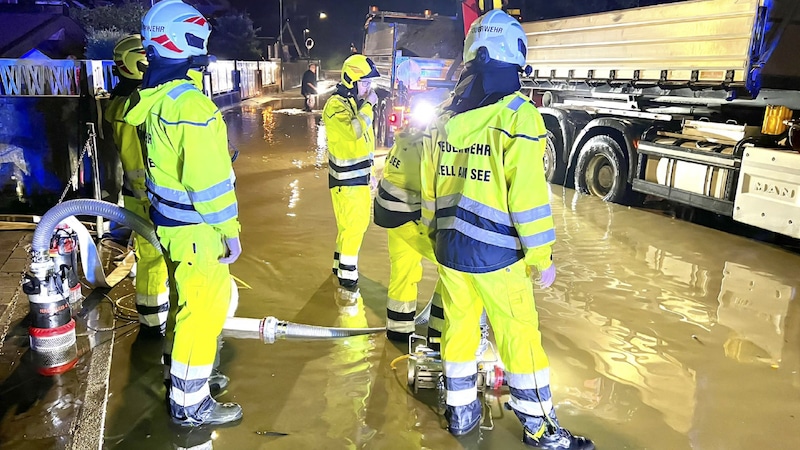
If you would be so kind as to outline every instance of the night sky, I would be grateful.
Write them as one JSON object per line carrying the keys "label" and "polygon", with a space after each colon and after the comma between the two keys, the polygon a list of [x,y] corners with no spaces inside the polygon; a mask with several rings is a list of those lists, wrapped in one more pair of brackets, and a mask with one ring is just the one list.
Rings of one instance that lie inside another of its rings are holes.
{"label": "night sky", "polygon": [[[456,0],[283,0],[284,8],[299,44],[303,45],[303,29],[308,28],[316,43],[311,53],[313,58],[322,58],[324,67],[338,65],[349,53],[349,46],[352,41],[360,50],[363,37],[363,24],[370,5],[377,5],[383,10],[410,12],[423,12],[426,8],[443,15],[455,15],[460,6],[460,1]],[[522,8],[524,20],[533,20],[624,8],[639,5],[644,6],[678,0],[510,0],[510,7]],[[274,37],[278,35],[279,15],[279,0],[229,0],[234,9],[248,11],[256,27],[260,27],[259,36]],[[319,19],[319,12],[325,12],[329,18],[323,20]],[[290,35],[284,34],[284,42],[291,44]]]}

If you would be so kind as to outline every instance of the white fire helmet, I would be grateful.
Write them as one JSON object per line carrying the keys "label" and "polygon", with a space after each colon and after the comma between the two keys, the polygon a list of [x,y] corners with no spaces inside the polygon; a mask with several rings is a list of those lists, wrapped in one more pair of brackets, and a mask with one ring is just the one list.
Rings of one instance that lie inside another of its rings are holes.
{"label": "white fire helmet", "polygon": [[483,15],[473,22],[465,40],[464,51],[464,64],[475,59],[479,48],[485,47],[490,59],[516,65],[521,68],[526,66],[527,38],[520,24],[517,20],[501,10],[495,9]]}
{"label": "white fire helmet", "polygon": [[153,47],[159,57],[171,59],[187,59],[193,56],[207,55],[207,44],[211,29],[210,25],[204,16],[193,7],[179,0],[162,0],[154,5],[147,13],[142,20],[142,28],[141,32],[144,48]]}

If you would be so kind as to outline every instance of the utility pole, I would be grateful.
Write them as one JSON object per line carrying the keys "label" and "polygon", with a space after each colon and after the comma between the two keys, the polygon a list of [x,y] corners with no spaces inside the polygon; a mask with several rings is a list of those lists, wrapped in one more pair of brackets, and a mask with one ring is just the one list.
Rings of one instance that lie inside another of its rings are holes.
{"label": "utility pole", "polygon": [[283,31],[284,27],[283,12],[283,0],[279,1],[280,10],[279,17],[280,17],[279,36],[279,42],[281,47],[280,51],[282,56],[283,48]]}

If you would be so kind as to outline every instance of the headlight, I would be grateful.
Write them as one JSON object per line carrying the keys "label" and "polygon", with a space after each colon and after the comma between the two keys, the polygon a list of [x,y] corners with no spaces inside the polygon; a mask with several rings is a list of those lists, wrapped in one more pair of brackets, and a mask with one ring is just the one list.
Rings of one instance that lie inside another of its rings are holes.
{"label": "headlight", "polygon": [[410,121],[415,125],[427,125],[435,119],[436,110],[434,105],[426,101],[420,101],[411,107],[411,114]]}

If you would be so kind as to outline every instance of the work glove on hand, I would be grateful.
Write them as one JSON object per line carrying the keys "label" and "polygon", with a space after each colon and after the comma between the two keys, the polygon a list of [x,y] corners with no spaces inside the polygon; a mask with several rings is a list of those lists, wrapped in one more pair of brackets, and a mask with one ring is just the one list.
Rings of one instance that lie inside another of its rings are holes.
{"label": "work glove on hand", "polygon": [[223,264],[232,264],[238,259],[242,252],[242,249],[239,237],[234,237],[230,238],[225,238],[225,251],[226,255],[218,260]]}
{"label": "work glove on hand", "polygon": [[556,268],[553,262],[549,267],[543,270],[539,270],[539,275],[535,281],[541,288],[547,288],[551,286],[554,282],[556,278]]}
{"label": "work glove on hand", "polygon": [[370,103],[373,106],[377,104],[378,99],[377,95],[374,90],[370,90],[366,97],[365,96],[365,101]]}

